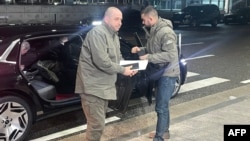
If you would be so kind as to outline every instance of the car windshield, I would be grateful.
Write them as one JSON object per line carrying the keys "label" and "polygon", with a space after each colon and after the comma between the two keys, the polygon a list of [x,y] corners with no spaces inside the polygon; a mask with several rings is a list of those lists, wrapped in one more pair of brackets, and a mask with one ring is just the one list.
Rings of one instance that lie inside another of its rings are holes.
{"label": "car windshield", "polygon": [[239,9],[236,11],[234,12],[237,14],[244,14],[249,13],[250,9],[244,8],[243,9]]}
{"label": "car windshield", "polygon": [[201,7],[195,6],[187,6],[189,7],[185,7],[182,11],[182,12],[189,13],[194,12],[198,12],[200,8]]}

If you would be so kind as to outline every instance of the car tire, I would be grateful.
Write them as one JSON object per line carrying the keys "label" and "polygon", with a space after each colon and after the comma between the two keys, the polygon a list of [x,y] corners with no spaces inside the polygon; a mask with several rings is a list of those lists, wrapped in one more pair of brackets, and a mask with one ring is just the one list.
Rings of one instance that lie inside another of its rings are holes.
{"label": "car tire", "polygon": [[191,27],[198,27],[199,25],[196,20],[192,20],[190,24]]}
{"label": "car tire", "polygon": [[174,92],[172,94],[171,98],[173,98],[178,95],[181,85],[181,73],[177,78],[175,84]]}
{"label": "car tire", "polygon": [[247,20],[244,20],[240,21],[240,24],[245,25],[248,23]]}
{"label": "car tire", "polygon": [[213,27],[217,27],[218,21],[216,18],[215,20],[213,20],[211,24],[212,26]]}
{"label": "car tire", "polygon": [[20,141],[25,140],[25,137],[27,137],[32,125],[33,121],[33,117],[32,112],[30,107],[25,100],[19,97],[15,96],[5,96],[0,98],[0,128],[0,138],[4,140],[11,140]]}

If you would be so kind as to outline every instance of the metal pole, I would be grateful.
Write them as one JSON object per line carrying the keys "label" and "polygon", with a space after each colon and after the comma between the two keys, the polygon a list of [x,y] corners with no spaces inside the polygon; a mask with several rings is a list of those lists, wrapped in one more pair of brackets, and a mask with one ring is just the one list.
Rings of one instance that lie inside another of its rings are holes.
{"label": "metal pole", "polygon": [[54,22],[56,25],[56,14],[54,14]]}
{"label": "metal pole", "polygon": [[181,42],[182,38],[181,33],[179,33],[178,42],[179,50],[179,54],[181,54]]}

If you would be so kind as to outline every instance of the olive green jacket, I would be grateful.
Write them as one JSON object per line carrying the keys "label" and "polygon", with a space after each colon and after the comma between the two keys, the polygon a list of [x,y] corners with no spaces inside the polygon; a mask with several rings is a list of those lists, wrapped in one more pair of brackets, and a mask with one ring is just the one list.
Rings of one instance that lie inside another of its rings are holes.
{"label": "olive green jacket", "polygon": [[124,73],[124,67],[120,66],[119,63],[122,58],[120,51],[120,45],[119,38],[116,31],[115,33],[107,24],[103,23],[103,24],[95,27],[90,31],[88,33],[85,39],[81,50],[77,72],[76,80],[75,93],[84,94],[88,94],[96,96],[104,99],[111,100],[116,100],[116,90],[115,83],[117,79],[117,73]]}
{"label": "olive green jacket", "polygon": [[175,77],[179,75],[180,71],[179,62],[179,58],[177,44],[177,37],[173,29],[171,21],[159,17],[158,22],[153,26],[151,28],[149,32],[146,36],[147,37],[147,41],[146,46],[141,49],[143,49],[149,54],[148,57],[148,61],[154,63],[164,63],[168,62],[169,64],[164,73],[163,76]]}

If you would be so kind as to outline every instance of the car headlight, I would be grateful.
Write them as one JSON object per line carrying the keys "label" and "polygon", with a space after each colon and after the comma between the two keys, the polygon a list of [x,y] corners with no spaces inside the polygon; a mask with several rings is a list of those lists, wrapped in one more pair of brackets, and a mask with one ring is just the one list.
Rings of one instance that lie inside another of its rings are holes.
{"label": "car headlight", "polygon": [[93,21],[92,24],[93,26],[100,25],[101,25],[102,21]]}
{"label": "car headlight", "polygon": [[186,60],[182,58],[180,61],[180,64],[181,62],[184,66],[185,65],[187,64]]}

